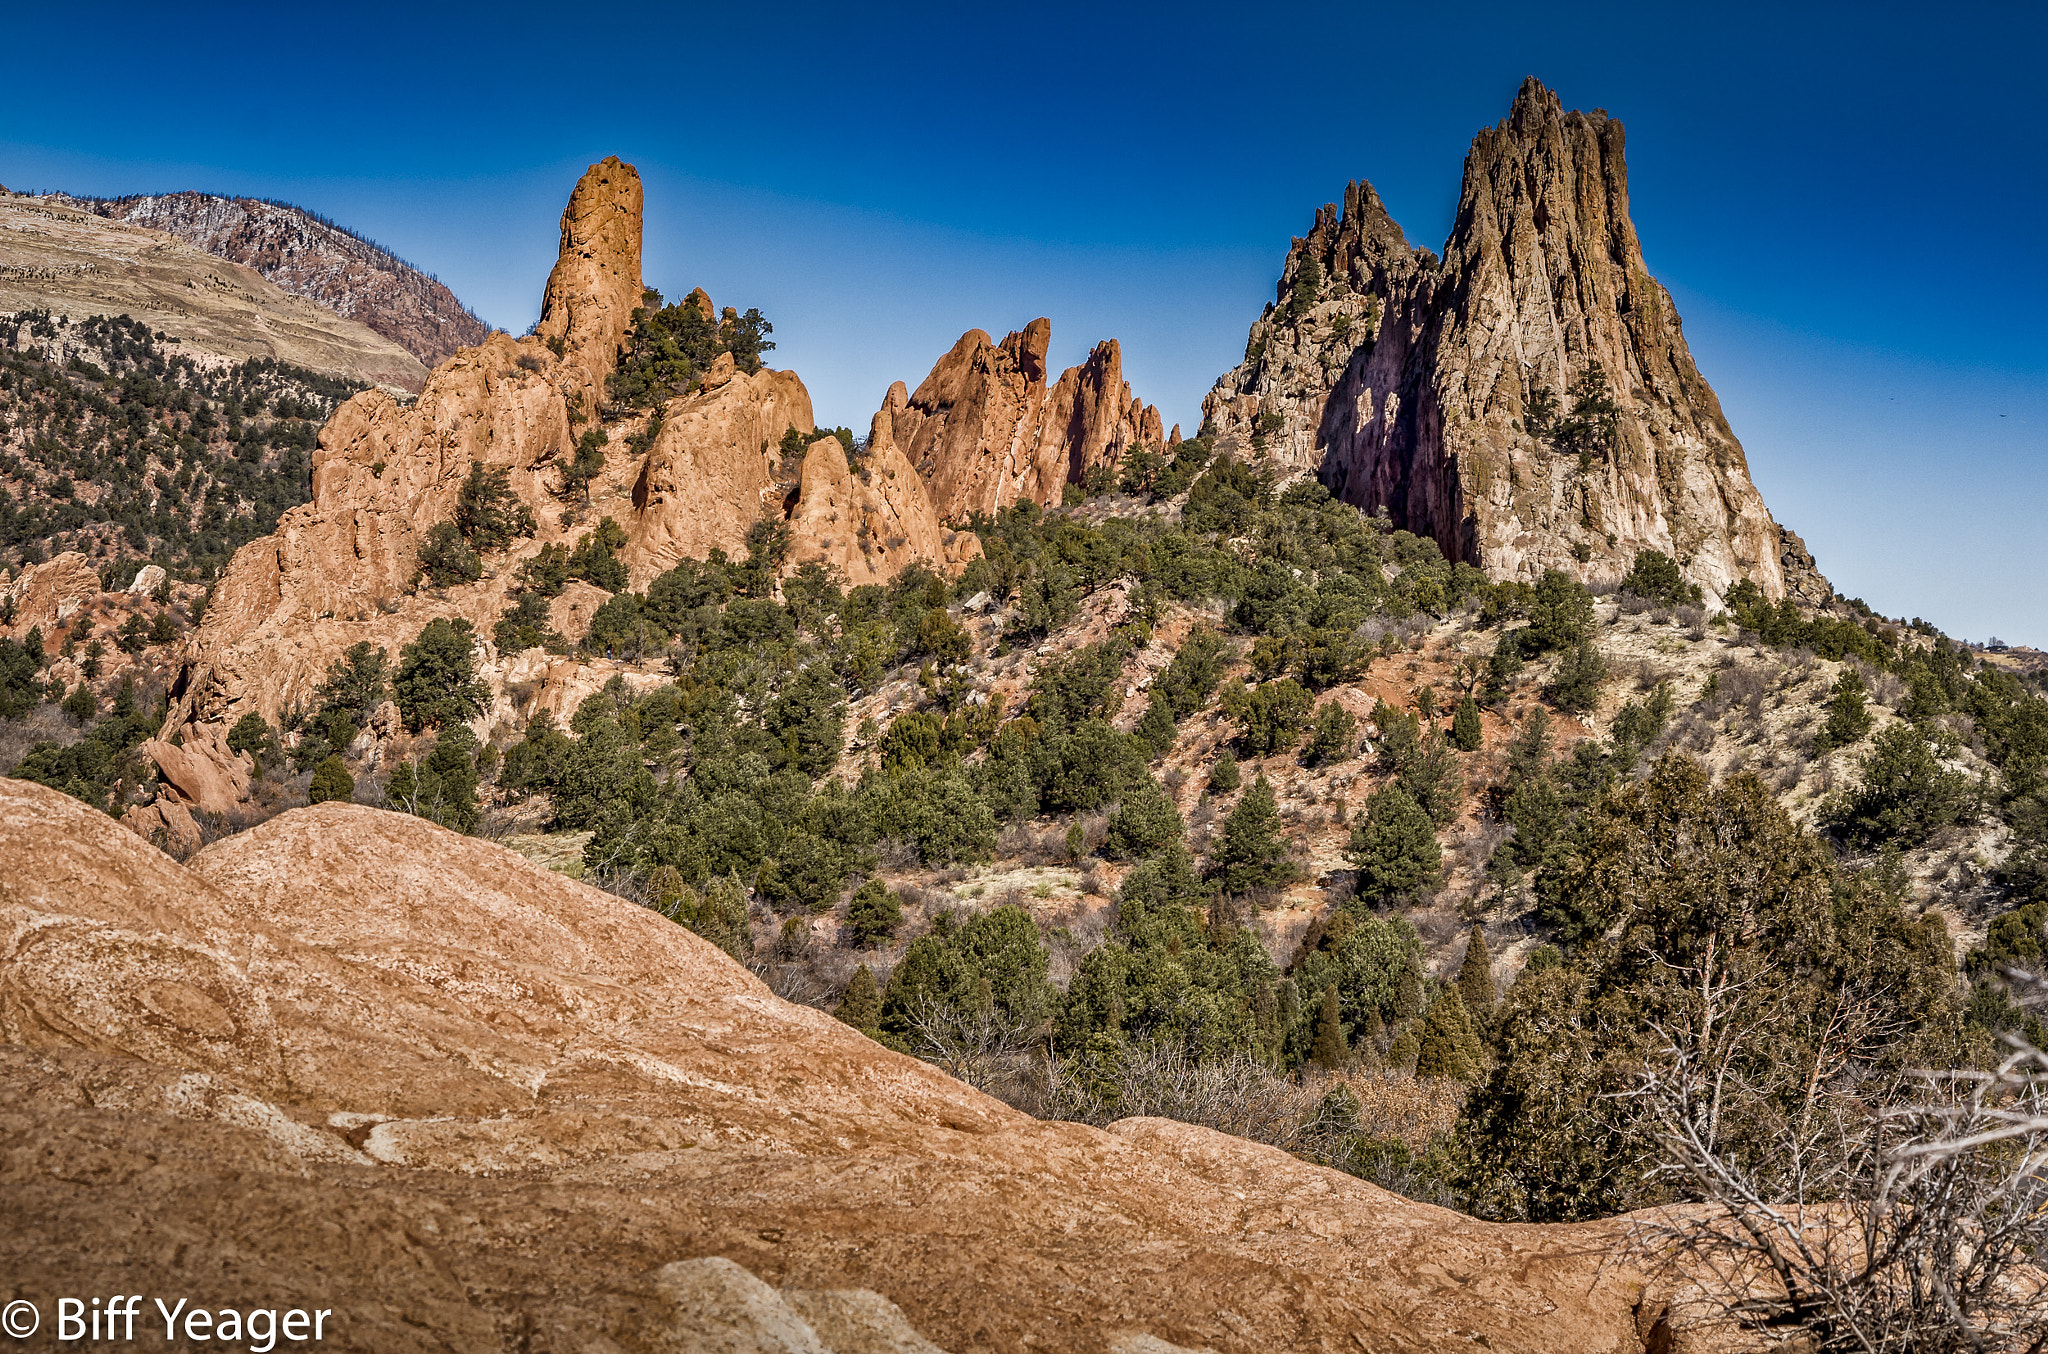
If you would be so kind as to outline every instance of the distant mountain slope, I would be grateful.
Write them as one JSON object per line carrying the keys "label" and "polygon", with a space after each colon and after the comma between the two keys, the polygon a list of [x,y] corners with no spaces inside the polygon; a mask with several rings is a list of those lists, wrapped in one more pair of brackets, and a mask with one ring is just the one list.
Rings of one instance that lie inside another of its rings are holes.
{"label": "distant mountain slope", "polygon": [[97,200],[53,193],[50,198],[106,218],[167,232],[214,256],[250,267],[285,291],[313,300],[393,341],[431,368],[462,347],[480,344],[491,328],[461,303],[448,287],[381,247],[304,208],[262,200],[188,191]]}
{"label": "distant mountain slope", "polygon": [[75,321],[90,316],[127,316],[182,343],[183,353],[235,363],[251,358],[267,358],[328,375],[417,391],[425,381],[427,369],[411,352],[360,323],[338,316],[330,308],[287,292],[249,268],[216,258],[167,233],[102,218],[56,200],[0,194],[0,312],[48,311]]}

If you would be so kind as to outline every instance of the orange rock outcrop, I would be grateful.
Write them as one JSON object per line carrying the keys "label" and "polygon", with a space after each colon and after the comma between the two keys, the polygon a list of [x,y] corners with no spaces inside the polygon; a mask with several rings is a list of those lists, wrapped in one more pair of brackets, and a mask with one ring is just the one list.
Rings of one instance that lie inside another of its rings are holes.
{"label": "orange rock outcrop", "polygon": [[1158,410],[1135,398],[1122,374],[1120,346],[1112,339],[1097,345],[1086,363],[1066,370],[1048,387],[1046,360],[1050,337],[1050,321],[1041,317],[996,345],[983,330],[968,331],[913,393],[893,385],[877,418],[887,420],[892,439],[928,484],[933,504],[943,521],[957,522],[977,513],[990,515],[1022,499],[1057,506],[1068,483],[1079,483],[1090,469],[1118,464],[1130,443],[1165,444]]}
{"label": "orange rock outcrop", "polygon": [[694,1321],[677,1263],[723,1256],[780,1288],[875,1291],[941,1350],[1307,1350],[1343,1348],[1609,1354],[1676,1349],[1665,1299],[1616,1250],[1623,1225],[1495,1226],[1410,1201],[1275,1150],[1181,1123],[1133,1118],[1104,1129],[1034,1120],[767,988],[722,953],[659,915],[413,817],[334,803],[293,811],[176,863],[82,804],[47,788],[0,779],[0,1125],[23,1149],[0,1163],[0,1267],[21,1296],[144,1291],[226,1305],[331,1308],[324,1347],[345,1351],[832,1348],[714,1343]]}
{"label": "orange rock outcrop", "polygon": [[14,624],[0,632],[12,637],[24,637],[30,628],[40,628],[45,635],[101,592],[101,578],[88,557],[76,551],[65,551],[43,562],[26,566],[10,582],[0,583],[0,594],[13,604]]}
{"label": "orange rock outcrop", "polygon": [[854,472],[838,439],[829,435],[811,443],[803,460],[797,498],[789,519],[792,530],[791,569],[814,560],[842,573],[850,587],[886,581],[911,563],[922,562],[956,570],[981,553],[979,539],[970,532],[948,530],[936,511],[926,485],[892,439],[886,416],[877,414],[859,474]]}
{"label": "orange rock outcrop", "polygon": [[[499,333],[441,363],[409,405],[375,389],[347,401],[323,429],[313,460],[312,501],[283,515],[274,534],[240,549],[226,571],[190,650],[165,738],[183,730],[188,747],[213,747],[196,729],[223,729],[251,710],[276,724],[287,710],[308,705],[328,667],[356,642],[369,642],[393,656],[434,618],[464,619],[485,637],[509,602],[519,564],[550,544],[573,545],[600,517],[611,516],[628,536],[620,555],[633,588],[642,588],[682,558],[745,553],[747,532],[761,518],[798,510],[799,556],[831,562],[856,582],[885,579],[914,559],[954,569],[978,551],[978,542],[944,530],[915,471],[893,449],[878,456],[857,493],[819,464],[809,501],[774,481],[776,449],[789,429],[814,431],[810,396],[794,372],[741,372],[728,354],[718,359],[696,389],[653,413],[602,423],[604,385],[630,338],[633,310],[641,304],[642,189],[635,169],[610,158],[589,168],[571,194],[537,332],[521,340]],[[511,490],[535,517],[536,533],[487,561],[481,581],[441,590],[418,586],[420,549],[434,527],[454,518],[463,484],[475,466],[506,473]],[[1115,410],[1144,423],[1142,408],[1126,410],[1113,346],[1087,369],[1070,373],[1048,405],[1077,429],[1110,427]],[[564,701],[585,684],[555,672],[543,681],[526,656],[498,656],[479,654],[489,683],[516,681]],[[604,466],[584,496],[569,492],[562,467],[592,428],[603,433]],[[831,518],[846,513],[874,523],[872,548],[861,548],[856,530],[834,531]],[[1098,461],[1118,432],[1082,438]],[[46,565],[48,584],[22,583],[24,596],[59,589]],[[188,802],[218,813],[212,788]],[[711,314],[711,299],[699,289],[687,298]],[[837,485],[835,507],[824,507],[827,478]],[[587,626],[594,600],[573,618]]]}

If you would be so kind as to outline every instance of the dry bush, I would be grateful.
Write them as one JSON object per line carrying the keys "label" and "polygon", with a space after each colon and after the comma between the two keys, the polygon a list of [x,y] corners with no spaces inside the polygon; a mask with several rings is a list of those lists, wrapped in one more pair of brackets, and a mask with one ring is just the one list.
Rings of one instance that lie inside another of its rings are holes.
{"label": "dry bush", "polygon": [[1664,1214],[1636,1223],[1635,1247],[1693,1287],[1715,1319],[1780,1343],[1869,1354],[2038,1354],[2048,1346],[2048,1278],[2039,1263],[2048,1250],[2048,1055],[2018,1040],[2011,1055],[1993,1072],[1926,1072],[1891,1096],[1830,1094],[1810,1099],[1805,1112],[1769,1120],[1769,1150],[1736,1155],[1722,1139],[1719,1124],[1753,1089],[1674,1050],[1665,1068],[1645,1074],[1636,1095],[1658,1130],[1665,1157],[1660,1171],[1710,1207]]}
{"label": "dry bush", "polygon": [[67,747],[83,738],[85,730],[72,723],[55,704],[45,703],[32,708],[20,721],[0,721],[0,774],[11,772],[35,743],[48,742]]}

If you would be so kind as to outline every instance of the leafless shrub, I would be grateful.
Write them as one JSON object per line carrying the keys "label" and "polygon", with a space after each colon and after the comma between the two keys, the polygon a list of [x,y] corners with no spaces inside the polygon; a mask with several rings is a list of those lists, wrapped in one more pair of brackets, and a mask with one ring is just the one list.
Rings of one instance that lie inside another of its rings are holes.
{"label": "leafless shrub", "polygon": [[1836,1095],[1809,1097],[1806,1111],[1775,1120],[1768,1151],[1739,1162],[1722,1139],[1722,1120],[1751,1087],[1677,1048],[1664,1068],[1645,1074],[1636,1094],[1657,1128],[1665,1156],[1660,1170],[1710,1206],[1636,1223],[1635,1245],[1694,1285],[1718,1319],[1780,1343],[1798,1340],[1803,1348],[1887,1354],[1960,1354],[1964,1351],[2038,1354],[2048,1346],[2048,1282],[2038,1258],[2048,1251],[2048,1055],[2017,1040],[2013,1052],[1994,1072],[1925,1072],[1893,1102]]}
{"label": "leafless shrub", "polygon": [[900,871],[912,868],[919,863],[920,857],[915,843],[893,838],[882,838],[876,842],[874,849],[878,863],[885,869]]}
{"label": "leafless shrub", "polygon": [[0,720],[0,768],[9,773],[36,743],[46,742],[68,747],[84,737],[84,729],[72,723],[55,704],[45,703],[32,708],[20,721]]}
{"label": "leafless shrub", "polygon": [[966,1009],[922,995],[904,1016],[910,1032],[907,1041],[914,1054],[975,1089],[1008,1100],[1026,1083],[1033,1031],[1007,1018],[999,1007]]}
{"label": "leafless shrub", "polygon": [[1619,614],[1632,616],[1641,615],[1652,610],[1653,603],[1648,599],[1630,592],[1620,592],[1618,596]]}
{"label": "leafless shrub", "polygon": [[1688,639],[1693,642],[1699,642],[1705,638],[1705,612],[1701,608],[1688,605],[1677,608],[1674,613],[1674,618],[1678,624],[1686,630]]}
{"label": "leafless shrub", "polygon": [[1023,859],[1034,849],[1037,835],[1028,823],[1012,822],[1002,829],[998,839],[996,854],[999,859]]}

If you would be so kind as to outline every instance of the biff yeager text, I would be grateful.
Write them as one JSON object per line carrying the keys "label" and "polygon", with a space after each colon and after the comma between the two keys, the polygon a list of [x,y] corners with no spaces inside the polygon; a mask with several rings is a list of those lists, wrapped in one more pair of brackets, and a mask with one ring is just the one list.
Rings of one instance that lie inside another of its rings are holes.
{"label": "biff yeager text", "polygon": [[141,1295],[117,1295],[106,1298],[60,1298],[47,1305],[17,1298],[0,1310],[0,1333],[25,1340],[43,1326],[45,1305],[50,1308],[51,1333],[59,1343],[74,1341],[157,1341],[173,1343],[223,1343],[244,1345],[254,1354],[268,1354],[282,1342],[293,1344],[324,1341],[334,1309],[208,1308],[192,1306],[187,1298],[173,1301]]}

